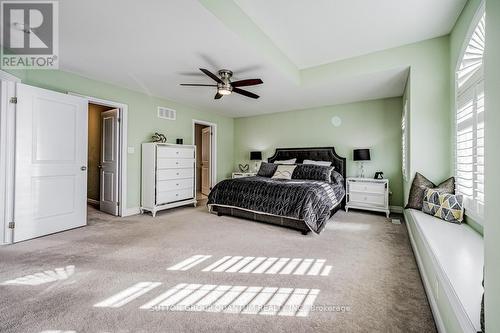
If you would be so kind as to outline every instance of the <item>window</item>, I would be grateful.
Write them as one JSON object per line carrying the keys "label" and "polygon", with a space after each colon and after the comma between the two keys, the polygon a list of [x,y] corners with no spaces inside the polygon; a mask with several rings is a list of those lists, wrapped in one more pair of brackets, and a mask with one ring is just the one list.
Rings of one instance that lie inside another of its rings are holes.
{"label": "window", "polygon": [[455,173],[457,181],[457,193],[464,195],[466,214],[480,222],[484,217],[484,115],[485,111],[484,102],[483,57],[485,45],[485,16],[483,10],[463,54],[456,75],[457,95],[456,99],[455,166]]}
{"label": "window", "polygon": [[402,172],[403,178],[406,182],[408,180],[409,170],[409,155],[408,150],[409,152],[408,131],[408,114],[407,105],[408,101],[406,100],[404,105],[402,119],[401,123],[402,135]]}

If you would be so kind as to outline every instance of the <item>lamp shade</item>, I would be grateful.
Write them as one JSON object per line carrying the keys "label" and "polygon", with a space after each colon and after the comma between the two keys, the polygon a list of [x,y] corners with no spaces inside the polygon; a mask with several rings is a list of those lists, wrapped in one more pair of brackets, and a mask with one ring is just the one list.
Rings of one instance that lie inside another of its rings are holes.
{"label": "lamp shade", "polygon": [[370,159],[370,149],[354,149],[353,152],[353,160],[356,161],[369,161]]}
{"label": "lamp shade", "polygon": [[254,151],[250,152],[250,160],[254,160],[261,161],[262,159],[262,152],[258,151]]}

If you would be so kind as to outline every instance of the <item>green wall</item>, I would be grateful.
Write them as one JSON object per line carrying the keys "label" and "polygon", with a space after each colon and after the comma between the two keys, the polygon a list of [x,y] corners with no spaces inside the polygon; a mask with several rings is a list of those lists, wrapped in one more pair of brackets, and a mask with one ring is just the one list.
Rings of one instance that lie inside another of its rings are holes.
{"label": "green wall", "polygon": [[[403,190],[397,193],[398,201],[402,206],[402,193],[408,193],[414,173],[418,171],[434,182],[438,183],[452,175],[452,150],[450,108],[450,50],[449,35],[421,42],[369,54],[307,69],[301,70],[301,82],[305,85],[321,82],[332,76],[340,79],[397,68],[409,68],[409,77],[405,94],[409,102],[409,123],[410,175],[407,181],[403,181]],[[254,122],[259,119],[268,119],[265,125],[277,132],[288,131],[286,127],[275,119],[287,119],[286,114],[296,114],[288,112],[272,116],[261,116],[237,119],[235,123],[236,142],[235,147],[235,162],[243,161],[249,150],[250,143],[239,143],[243,140],[251,140],[251,132],[244,136],[239,129],[245,127],[246,122]],[[319,136],[315,142],[328,142],[328,136],[314,132],[310,135]],[[268,141],[267,145],[273,148],[284,143]],[[359,131],[349,133],[353,137],[364,134]],[[305,141],[293,140],[300,145],[305,145]],[[307,122],[314,121],[308,117],[302,120]],[[335,141],[329,143],[338,146]],[[308,136],[300,135],[301,139]],[[259,130],[254,127],[255,132]],[[319,110],[326,108],[314,109]]]}
{"label": "green wall", "polygon": [[484,230],[485,248],[485,306],[486,332],[500,332],[500,221],[497,206],[500,201],[500,156],[498,144],[500,143],[500,0],[486,0],[486,42],[485,71],[485,125],[485,175],[486,179],[485,186],[485,207],[486,221]]}
{"label": "green wall", "polygon": [[[140,199],[141,143],[150,141],[151,135],[156,131],[166,134],[167,142],[174,143],[176,138],[184,138],[184,144],[192,144],[192,119],[209,121],[217,124],[217,139],[218,143],[217,160],[217,176],[219,180],[227,177],[233,170],[233,119],[202,111],[168,100],[147,95],[113,85],[93,80],[77,75],[62,71],[42,70],[29,70],[27,71],[12,71],[11,73],[19,77],[24,83],[65,93],[72,92],[123,103],[128,105],[128,147],[135,147],[135,154],[128,154],[128,172],[127,179],[128,185],[127,208],[139,207]],[[157,118],[157,106],[169,107],[177,110],[177,117],[175,121],[164,120]]]}
{"label": "green wall", "polygon": [[[236,119],[234,124],[235,136],[235,169],[239,163],[249,163],[253,168],[253,164],[248,161],[250,151],[255,150],[263,151],[264,158],[271,156],[276,148],[291,147],[305,147],[334,146],[338,154],[348,159],[347,166],[347,176],[357,176],[358,166],[352,160],[352,148],[367,147],[371,148],[372,161],[365,164],[365,171],[367,176],[372,177],[375,171],[383,171],[385,176],[389,178],[392,192],[391,205],[401,206],[403,200],[401,162],[401,129],[400,125],[402,108],[401,98],[386,99],[296,111],[284,112]],[[335,115],[343,121],[339,127],[332,126],[331,119]]]}
{"label": "green wall", "polygon": [[409,189],[414,173],[418,171],[434,182],[440,182],[452,174],[450,160],[452,159],[450,115],[450,111],[449,36],[445,36],[424,41],[332,63],[300,71],[303,84],[318,82],[326,78],[333,76],[340,79],[397,68],[410,68],[408,84],[410,136],[409,140],[410,148],[410,177],[403,184],[406,194]]}

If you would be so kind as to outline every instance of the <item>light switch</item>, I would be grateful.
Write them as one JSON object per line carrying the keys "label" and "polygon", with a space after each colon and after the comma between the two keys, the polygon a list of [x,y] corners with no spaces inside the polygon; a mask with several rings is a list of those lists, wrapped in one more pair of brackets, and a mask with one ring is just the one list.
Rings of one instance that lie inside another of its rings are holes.
{"label": "light switch", "polygon": [[128,147],[128,154],[134,154],[135,152],[135,147]]}

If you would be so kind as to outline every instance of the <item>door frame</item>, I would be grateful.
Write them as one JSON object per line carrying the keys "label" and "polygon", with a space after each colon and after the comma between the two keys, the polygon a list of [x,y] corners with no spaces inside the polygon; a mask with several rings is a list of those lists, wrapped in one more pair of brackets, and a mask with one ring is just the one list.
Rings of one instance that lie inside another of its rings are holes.
{"label": "door frame", "polygon": [[0,179],[0,211],[5,212],[0,217],[0,245],[5,244],[11,244],[13,241],[13,229],[9,229],[9,222],[14,221],[14,187],[15,165],[15,113],[16,107],[14,103],[10,103],[10,98],[16,96],[16,83],[22,83],[19,78],[4,71],[0,70],[0,81],[7,84],[0,84]]}
{"label": "door frame", "polygon": [[217,182],[217,124],[210,122],[204,121],[202,120],[192,119],[192,144],[195,145],[195,125],[197,124],[211,127],[212,131],[211,147],[210,162],[210,169],[211,167],[210,174],[211,172],[210,179],[210,190],[214,187]]}
{"label": "door frame", "polygon": [[120,217],[124,217],[134,215],[135,212],[128,211],[127,206],[127,162],[128,142],[127,138],[128,118],[128,105],[123,103],[97,98],[92,96],[88,96],[72,92],[68,92],[68,94],[81,97],[85,99],[90,103],[119,109],[119,143],[120,147],[119,156],[119,205],[118,213]]}

